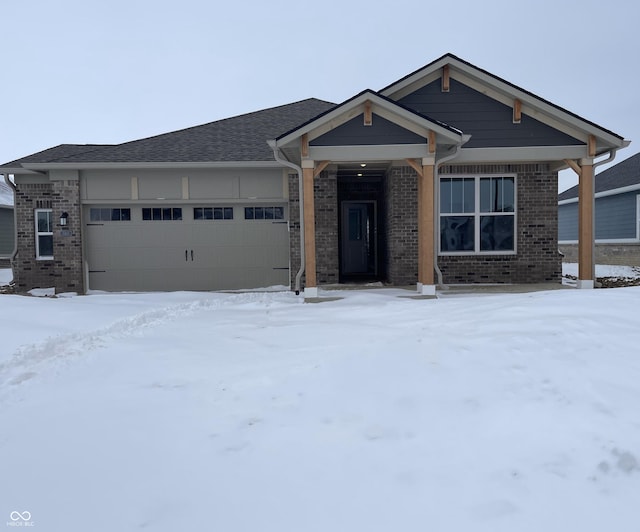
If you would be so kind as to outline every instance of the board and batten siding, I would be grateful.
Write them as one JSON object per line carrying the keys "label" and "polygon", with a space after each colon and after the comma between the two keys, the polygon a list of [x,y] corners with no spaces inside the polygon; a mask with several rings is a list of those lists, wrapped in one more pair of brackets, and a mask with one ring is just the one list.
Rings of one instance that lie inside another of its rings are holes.
{"label": "board and batten siding", "polygon": [[470,141],[465,144],[465,148],[538,146],[567,146],[584,144],[583,142],[557,130],[523,113],[521,123],[513,124],[513,109],[451,78],[449,92],[442,92],[441,87],[441,80],[439,79],[400,99],[399,103],[428,117],[445,123],[472,135]]}
{"label": "board and batten siding", "polygon": [[0,257],[4,256],[8,256],[13,252],[15,239],[14,216],[13,208],[9,207],[0,206]]}
{"label": "board and batten siding", "polygon": [[[637,239],[638,235],[637,192],[629,192],[629,193],[603,197],[595,199],[595,240]],[[559,241],[578,241],[578,203],[570,203],[559,206]]]}

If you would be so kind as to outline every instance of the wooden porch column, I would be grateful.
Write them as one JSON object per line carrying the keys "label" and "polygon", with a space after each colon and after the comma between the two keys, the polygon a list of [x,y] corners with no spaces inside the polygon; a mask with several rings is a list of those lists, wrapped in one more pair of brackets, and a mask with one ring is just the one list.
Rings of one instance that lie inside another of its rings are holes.
{"label": "wooden porch column", "polygon": [[435,205],[434,184],[434,172],[435,158],[422,158],[422,171],[418,176],[418,290],[422,295],[435,296],[434,269],[434,209]]}
{"label": "wooden porch column", "polygon": [[594,288],[594,275],[595,271],[594,256],[594,172],[592,159],[583,159],[580,164],[579,183],[578,223],[579,227],[578,257],[579,259],[577,288]]}
{"label": "wooden porch column", "polygon": [[315,234],[315,218],[314,195],[314,161],[308,160],[302,160],[303,178],[303,207],[304,207],[305,269],[306,280],[304,292],[306,297],[317,297],[316,257]]}

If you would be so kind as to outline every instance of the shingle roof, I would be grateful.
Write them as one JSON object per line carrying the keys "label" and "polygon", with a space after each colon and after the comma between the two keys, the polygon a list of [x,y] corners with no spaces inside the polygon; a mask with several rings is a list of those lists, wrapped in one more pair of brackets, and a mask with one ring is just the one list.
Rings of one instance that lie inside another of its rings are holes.
{"label": "shingle roof", "polygon": [[[616,189],[632,185],[640,184],[640,153],[638,153],[599,173],[595,177],[595,193]],[[562,192],[558,197],[559,201],[578,197],[578,185]]]}
{"label": "shingle roof", "polygon": [[41,163],[54,162],[75,155],[86,152],[92,151],[109,145],[88,145],[62,144],[10,162],[1,165],[2,167],[9,168],[19,167],[22,162]]}
{"label": "shingle roof", "polygon": [[75,163],[161,162],[273,161],[273,153],[265,141],[275,138],[281,133],[335,106],[335,104],[317,99],[307,99],[302,101],[221,120],[177,131],[116,145],[96,145],[92,146],[62,145],[21,159],[13,163],[40,162]]}

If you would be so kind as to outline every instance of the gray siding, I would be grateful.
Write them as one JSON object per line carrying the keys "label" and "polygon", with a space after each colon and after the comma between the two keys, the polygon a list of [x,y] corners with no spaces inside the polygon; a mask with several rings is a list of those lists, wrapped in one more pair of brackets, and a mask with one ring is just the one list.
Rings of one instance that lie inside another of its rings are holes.
{"label": "gray siding", "polygon": [[[637,192],[628,193],[595,199],[595,236],[596,240],[615,239],[637,239]],[[559,206],[559,240],[578,240],[578,203],[572,203]]]}
{"label": "gray siding", "polygon": [[465,148],[580,145],[581,141],[554,129],[524,114],[520,124],[513,124],[513,112],[511,108],[457,81],[452,79],[449,92],[441,92],[441,80],[435,81],[400,99],[399,103],[408,107],[432,119],[438,120],[455,127],[472,136]]}
{"label": "gray siding", "polygon": [[12,208],[4,208],[0,207],[0,256],[9,255],[12,253],[14,246],[14,214]]}
{"label": "gray siding", "polygon": [[424,144],[424,138],[393,123],[373,113],[372,125],[368,126],[364,125],[363,115],[358,116],[310,142],[311,146],[339,146],[393,144]]}

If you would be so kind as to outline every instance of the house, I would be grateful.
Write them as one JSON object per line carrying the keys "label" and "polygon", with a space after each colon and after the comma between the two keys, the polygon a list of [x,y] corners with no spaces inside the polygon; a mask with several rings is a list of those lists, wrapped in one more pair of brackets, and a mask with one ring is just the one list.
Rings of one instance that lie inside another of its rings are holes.
{"label": "house", "polygon": [[[595,178],[595,259],[597,263],[606,264],[640,266],[640,152],[599,173]],[[576,186],[561,193],[558,198],[559,222],[559,246],[567,262],[577,262],[578,232],[578,187]]]}
{"label": "house", "polygon": [[9,260],[14,250],[15,238],[14,212],[13,201],[13,191],[10,186],[6,184],[3,180],[0,180],[0,267],[10,267]]}
{"label": "house", "polygon": [[340,104],[310,99],[119,145],[62,145],[1,165],[0,172],[15,176],[18,229],[17,251],[12,260],[17,290],[54,286],[57,291],[116,290],[212,290],[287,285],[314,298],[320,285],[373,279],[395,285],[416,284],[419,293],[431,297],[440,283],[517,283],[560,282],[561,266],[557,243],[557,172],[570,166],[580,174],[581,243],[579,287],[593,287],[592,234],[590,230],[594,160],[628,145],[624,138],[473,65],[449,53],[378,91],[365,90]]}

